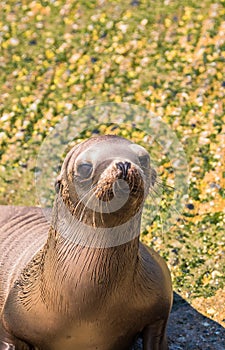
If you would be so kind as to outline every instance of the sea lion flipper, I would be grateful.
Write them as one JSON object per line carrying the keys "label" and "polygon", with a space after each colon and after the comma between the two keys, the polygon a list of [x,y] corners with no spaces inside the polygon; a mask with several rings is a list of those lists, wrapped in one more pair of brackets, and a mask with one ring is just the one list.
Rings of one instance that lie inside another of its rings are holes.
{"label": "sea lion flipper", "polygon": [[0,341],[0,350],[15,350],[15,346],[11,344],[7,343],[3,341]]}
{"label": "sea lion flipper", "polygon": [[169,350],[168,346],[166,334],[166,321],[164,321],[160,320],[160,321],[152,325],[149,325],[144,328],[143,333],[143,350]]}
{"label": "sea lion flipper", "polygon": [[0,327],[0,350],[15,350],[15,346],[13,340],[13,336],[9,334],[3,328],[1,324]]}
{"label": "sea lion flipper", "polygon": [[1,328],[3,327],[0,327],[0,350],[18,350],[16,349],[25,350],[34,350],[35,348],[24,342],[20,340],[15,338],[11,335],[10,335]]}

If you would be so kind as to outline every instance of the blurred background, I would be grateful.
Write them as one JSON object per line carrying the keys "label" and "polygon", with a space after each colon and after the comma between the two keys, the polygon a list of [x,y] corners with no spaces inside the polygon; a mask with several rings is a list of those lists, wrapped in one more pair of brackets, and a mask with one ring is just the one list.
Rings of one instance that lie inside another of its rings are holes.
{"label": "blurred background", "polygon": [[[142,234],[142,240],[156,249],[167,261],[173,276],[174,289],[202,313],[225,326],[225,313],[224,309],[225,297],[225,237],[224,233],[225,219],[225,1],[204,0],[200,2],[171,0],[75,1],[70,0],[32,1],[4,1],[0,2],[0,85],[1,89],[0,104],[0,158],[0,204],[39,205],[35,191],[34,174],[37,154],[44,139],[62,118],[85,106],[105,102],[125,102],[141,106],[157,115],[175,131],[184,148],[189,166],[189,196],[185,207],[180,214],[180,218],[168,232],[163,233],[160,217],[156,218],[153,224],[146,221]],[[94,133],[117,133],[142,144],[144,135],[134,127],[117,129],[101,124],[97,130],[81,130],[78,142]],[[172,165],[164,160],[159,174],[165,182],[173,176]],[[165,199],[161,204],[161,210],[170,205]]]}

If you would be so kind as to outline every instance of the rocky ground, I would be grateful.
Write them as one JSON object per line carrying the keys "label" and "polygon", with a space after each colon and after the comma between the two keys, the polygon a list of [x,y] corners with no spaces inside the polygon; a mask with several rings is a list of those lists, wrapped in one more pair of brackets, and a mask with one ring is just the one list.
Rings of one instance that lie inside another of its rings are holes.
{"label": "rocky ground", "polygon": [[[225,350],[225,328],[217,322],[216,322],[200,313],[177,294],[175,292],[174,297],[174,305],[170,317],[168,327],[169,350]],[[141,339],[139,339],[135,345],[133,350],[141,350],[142,348]],[[224,312],[224,303],[221,307],[221,312]]]}
{"label": "rocky ground", "polygon": [[[170,346],[169,349],[172,350],[225,350],[225,328],[218,323],[203,315],[197,311],[184,300],[176,294],[174,300],[174,306],[170,317],[168,329],[169,341]],[[224,307],[224,303],[221,310],[223,312]]]}

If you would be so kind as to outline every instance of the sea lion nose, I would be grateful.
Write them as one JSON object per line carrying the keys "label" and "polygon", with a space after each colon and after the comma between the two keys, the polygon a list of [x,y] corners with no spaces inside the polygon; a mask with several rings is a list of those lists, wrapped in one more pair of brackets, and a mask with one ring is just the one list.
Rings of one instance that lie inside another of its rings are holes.
{"label": "sea lion nose", "polygon": [[129,168],[130,170],[131,164],[131,163],[126,161],[124,162],[120,162],[116,163],[117,168],[121,171],[122,179],[126,180],[128,172]]}

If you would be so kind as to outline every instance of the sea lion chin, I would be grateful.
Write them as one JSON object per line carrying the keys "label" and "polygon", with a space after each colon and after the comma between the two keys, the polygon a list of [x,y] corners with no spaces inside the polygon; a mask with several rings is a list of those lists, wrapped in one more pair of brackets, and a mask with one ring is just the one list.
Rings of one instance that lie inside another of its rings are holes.
{"label": "sea lion chin", "polygon": [[91,349],[108,350],[128,350],[139,335],[143,338],[143,350],[168,350],[166,327],[172,303],[172,288],[170,274],[164,261],[157,253],[142,244],[139,240],[141,217],[144,201],[156,180],[156,171],[152,169],[149,155],[144,148],[117,136],[106,135],[90,139],[72,148],[64,160],[61,171],[56,183],[56,195],[50,224],[46,221],[40,208],[5,206],[1,206],[0,227],[0,256],[4,257],[0,267],[0,350],[6,345],[8,349],[25,350],[33,348],[40,350],[87,350]]}

